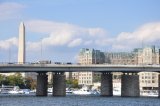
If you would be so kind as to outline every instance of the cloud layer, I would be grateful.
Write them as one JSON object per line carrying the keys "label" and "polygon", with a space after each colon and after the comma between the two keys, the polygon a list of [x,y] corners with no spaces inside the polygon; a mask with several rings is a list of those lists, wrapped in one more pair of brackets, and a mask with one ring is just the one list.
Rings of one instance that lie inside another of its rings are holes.
{"label": "cloud layer", "polygon": [[20,17],[20,16],[19,12],[24,8],[26,7],[24,5],[12,2],[3,2],[1,3],[0,4],[0,21],[7,20],[7,19],[11,19]]}
{"label": "cloud layer", "polygon": [[[63,52],[67,52],[69,53],[73,52],[70,50],[77,50],[71,55],[75,54],[75,56],[78,52],[79,48],[83,48],[88,47],[99,49],[100,48],[106,50],[106,49],[112,51],[130,51],[134,49],[136,47],[142,47],[142,43],[145,45],[149,45],[153,44],[157,46],[158,45],[159,47],[160,35],[160,22],[148,23],[143,25],[136,29],[132,32],[122,32],[117,35],[118,36],[112,37],[107,34],[107,31],[101,28],[88,28],[82,27],[75,25],[66,23],[62,23],[50,21],[40,20],[30,20],[32,21],[27,21],[25,22],[26,30],[31,33],[36,33],[42,35],[43,38],[38,41],[27,41],[27,53],[30,55],[36,54],[34,53],[39,53],[40,56],[40,52],[41,48],[43,45],[43,50],[48,50],[43,54],[47,53],[47,56],[52,56],[54,53],[54,56],[60,55],[64,55],[65,53]],[[0,41],[0,48],[3,49],[8,49],[14,45],[14,46],[18,46],[18,39],[16,38],[11,38],[9,39]],[[65,57],[67,58],[68,55],[66,53]],[[49,48],[50,49],[45,49],[45,48]],[[60,57],[63,58],[63,56]],[[39,59],[39,57],[36,58]]]}
{"label": "cloud layer", "polygon": [[104,29],[100,28],[85,28],[81,27],[71,24],[65,23],[61,23],[49,21],[39,20],[31,20],[33,21],[28,21],[25,23],[29,31],[39,33],[44,33],[42,34],[46,35],[42,40],[42,41],[37,42],[29,43],[29,47],[31,47],[31,45],[34,45],[34,47],[38,47],[42,42],[43,46],[62,46],[73,47],[80,46],[89,45],[93,44],[96,40],[96,39],[100,39],[105,37],[106,35],[106,31]]}
{"label": "cloud layer", "polygon": [[0,40],[0,48],[3,49],[9,49],[9,48],[14,46],[18,46],[18,39],[14,37],[6,40]]}
{"label": "cloud layer", "polygon": [[[116,51],[131,50],[136,47],[142,47],[142,44],[146,45],[150,45],[154,44],[157,45],[157,44],[160,39],[160,22],[148,23],[141,26],[134,31],[132,32],[122,32],[116,36],[114,37],[109,36],[104,29],[100,28],[85,28],[81,27],[71,24],[65,23],[61,23],[49,21],[39,20],[34,20],[30,21],[27,21],[26,24],[28,28],[28,30],[33,32],[42,33],[45,35],[43,39],[42,40],[43,45],[46,46],[61,46],[74,47],[78,46],[85,47],[89,46],[93,47],[100,46],[105,48],[106,46],[110,48],[111,50]],[[38,47],[39,44],[40,46],[40,42],[36,42],[31,43],[30,41],[30,46],[33,45],[35,45],[31,47]]]}
{"label": "cloud layer", "polygon": [[[27,50],[35,51],[36,50],[40,50],[40,49],[43,43],[43,47],[66,47],[70,48],[81,47],[81,48],[86,47],[93,47],[93,48],[97,47],[101,47],[105,49],[107,47],[113,51],[117,51],[121,50],[122,51],[131,50],[136,47],[142,47],[142,43],[145,45],[150,45],[152,44],[159,45],[160,37],[160,22],[148,23],[141,26],[134,31],[132,32],[122,32],[116,36],[114,37],[108,36],[106,30],[105,30],[101,28],[86,28],[71,24],[65,23],[60,23],[51,21],[39,20],[30,20],[32,21],[27,21],[25,22],[26,30],[30,32],[34,32],[43,34],[44,35],[42,39],[36,42],[27,41]],[[0,47],[5,49],[9,48],[9,46],[13,45],[17,45],[17,38],[11,38],[7,40],[0,41]]]}
{"label": "cloud layer", "polygon": [[115,50],[113,49],[126,50],[130,50],[136,47],[141,47],[145,45],[155,45],[159,46],[160,44],[160,42],[158,45],[158,43],[160,40],[160,22],[153,22],[155,23],[150,23],[140,26],[139,28],[132,32],[121,32],[117,37],[113,38],[111,38],[109,43],[112,45],[112,49]]}

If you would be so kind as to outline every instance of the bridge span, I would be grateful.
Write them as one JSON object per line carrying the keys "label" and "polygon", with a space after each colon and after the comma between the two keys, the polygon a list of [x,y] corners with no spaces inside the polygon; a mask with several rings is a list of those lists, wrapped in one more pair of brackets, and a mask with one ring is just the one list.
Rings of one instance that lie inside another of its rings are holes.
{"label": "bridge span", "polygon": [[[36,96],[47,96],[48,80],[47,72],[54,72],[53,77],[53,96],[65,96],[66,94],[66,90],[65,77],[64,72],[83,72],[88,71],[97,72],[101,72],[101,96],[113,96],[113,89],[112,72],[121,72],[123,73],[121,77],[121,96],[133,97],[137,97],[140,96],[139,81],[139,75],[136,73],[141,72],[160,72],[160,65],[118,65],[98,64],[86,65],[66,64],[0,64],[0,71],[1,73],[14,72],[38,72],[37,79]],[[159,98],[160,96],[160,74],[159,76]]]}
{"label": "bridge span", "polygon": [[116,65],[100,64],[85,65],[69,64],[0,64],[0,72],[80,72],[90,71],[97,72],[143,72],[160,72],[160,65]]}

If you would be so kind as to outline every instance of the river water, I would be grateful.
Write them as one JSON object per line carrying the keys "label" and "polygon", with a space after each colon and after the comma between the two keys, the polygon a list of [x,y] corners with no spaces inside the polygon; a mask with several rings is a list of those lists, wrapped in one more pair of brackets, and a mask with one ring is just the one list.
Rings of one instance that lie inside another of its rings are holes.
{"label": "river water", "polygon": [[139,97],[135,98],[131,97],[125,98],[127,97],[110,97],[92,96],[84,96],[72,95],[68,95],[65,97],[54,97],[50,95],[46,97],[37,97],[34,95],[0,95],[0,106],[160,106],[160,98],[154,97]]}

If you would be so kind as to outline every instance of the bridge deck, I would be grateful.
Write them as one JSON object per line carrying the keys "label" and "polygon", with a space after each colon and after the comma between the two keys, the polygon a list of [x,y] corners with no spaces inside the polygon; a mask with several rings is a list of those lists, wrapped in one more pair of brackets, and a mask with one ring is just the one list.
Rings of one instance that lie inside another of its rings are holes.
{"label": "bridge deck", "polygon": [[67,64],[0,64],[0,72],[57,72],[55,71],[62,72],[83,72],[87,71],[100,72],[141,72],[143,71],[148,72],[160,72],[160,65],[113,65],[103,64],[83,65]]}

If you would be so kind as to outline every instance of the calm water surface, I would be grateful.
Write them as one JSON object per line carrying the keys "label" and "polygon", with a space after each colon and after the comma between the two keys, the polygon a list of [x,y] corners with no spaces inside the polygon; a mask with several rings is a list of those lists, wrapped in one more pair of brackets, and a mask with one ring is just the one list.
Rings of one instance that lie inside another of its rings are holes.
{"label": "calm water surface", "polygon": [[135,98],[129,97],[131,98],[119,97],[109,97],[91,96],[82,96],[68,95],[65,97],[55,97],[51,96],[43,97],[37,97],[33,95],[0,95],[0,106],[160,106],[160,98],[154,97],[148,97],[150,98],[144,97]]}

